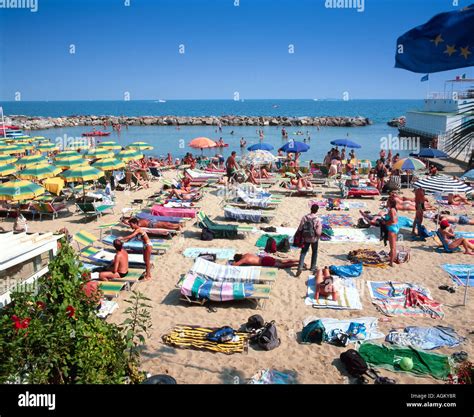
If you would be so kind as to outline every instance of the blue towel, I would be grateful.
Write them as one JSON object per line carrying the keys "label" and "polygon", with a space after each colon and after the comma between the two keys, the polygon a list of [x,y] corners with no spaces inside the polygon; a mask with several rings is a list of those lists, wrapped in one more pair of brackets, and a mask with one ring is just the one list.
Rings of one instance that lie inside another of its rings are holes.
{"label": "blue towel", "polygon": [[454,347],[460,345],[465,339],[457,334],[453,328],[441,326],[429,327],[423,327],[409,326],[404,329],[404,332],[391,331],[386,337],[386,341],[403,346],[410,346],[416,349],[431,350],[443,347]]}
{"label": "blue towel", "polygon": [[440,266],[452,277],[452,278],[455,283],[459,285],[465,286],[467,281],[468,273],[470,272],[469,286],[474,286],[474,264],[444,264]]}
{"label": "blue towel", "polygon": [[338,266],[333,266],[335,265],[330,266],[330,273],[334,275],[336,275],[342,278],[344,278],[357,277],[361,275],[363,268],[363,263],[359,263],[357,264]]}
{"label": "blue towel", "polygon": [[410,219],[404,216],[398,216],[398,223],[399,227],[412,227],[413,225],[413,220]]}

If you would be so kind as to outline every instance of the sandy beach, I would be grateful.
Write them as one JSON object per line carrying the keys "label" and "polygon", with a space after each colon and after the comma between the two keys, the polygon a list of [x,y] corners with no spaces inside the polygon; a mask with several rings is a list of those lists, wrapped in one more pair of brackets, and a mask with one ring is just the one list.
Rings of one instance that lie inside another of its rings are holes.
{"label": "sandy beach", "polygon": [[[474,350],[471,333],[474,321],[472,291],[468,293],[467,306],[463,306],[464,289],[457,286],[454,295],[437,288],[443,284],[455,286],[449,276],[439,266],[444,263],[473,263],[473,257],[461,253],[445,254],[436,251],[433,239],[422,242],[411,241],[408,232],[404,232],[404,240],[402,244],[411,248],[411,261],[391,268],[365,268],[357,284],[364,310],[356,311],[312,308],[304,303],[308,270],[296,279],[295,270],[278,270],[278,277],[263,310],[255,309],[253,302],[245,301],[214,304],[217,312],[208,312],[206,307],[188,305],[179,300],[179,291],[175,286],[181,274],[186,273],[194,262],[181,254],[188,247],[220,247],[233,248],[238,252],[258,252],[255,243],[259,234],[247,234],[244,238],[232,240],[218,239],[206,243],[199,239],[200,231],[190,219],[183,234],[170,240],[171,248],[165,255],[156,256],[151,281],[139,283],[135,288],[151,299],[153,328],[142,354],[142,368],[152,374],[168,373],[181,384],[243,384],[259,370],[269,368],[296,373],[298,383],[340,384],[353,382],[342,368],[338,355],[347,349],[326,344],[303,345],[298,342],[304,318],[311,317],[349,318],[372,316],[380,319],[384,317],[371,302],[366,282],[388,280],[418,284],[430,290],[433,299],[443,303],[444,319],[392,317],[387,321],[379,321],[379,329],[386,335],[391,328],[403,328],[410,325],[425,326],[443,325],[452,327],[462,336],[467,337],[463,345],[453,349],[440,349],[435,352],[449,354],[463,349],[472,357]],[[261,314],[266,321],[275,320],[281,342],[280,348],[267,352],[250,347],[247,353],[230,355],[172,348],[163,344],[161,337],[176,324],[184,324],[217,327],[227,325],[238,329],[252,314]],[[84,229],[99,236],[99,225],[118,221],[122,209],[129,206],[133,199],[146,198],[162,187],[162,181],[154,181],[149,188],[135,192],[117,192],[115,214],[108,214],[98,219],[85,222],[79,214],[70,212],[55,220],[29,221],[29,232],[44,232],[66,228],[72,234]],[[308,197],[286,197],[274,212],[275,218],[271,223],[262,225],[297,227],[302,216],[309,212]],[[363,247],[379,250],[383,249],[383,243],[372,245],[320,242],[318,266],[348,264],[346,256],[349,251]],[[215,221],[224,221],[221,191],[212,187],[206,189],[204,198],[197,204]],[[443,383],[432,378],[420,378],[410,374],[381,370],[381,374],[396,379],[397,383]],[[124,318],[123,312],[127,305],[123,300],[130,294],[124,291],[117,300],[119,307],[107,320],[119,324]],[[366,201],[368,211],[377,212],[380,206],[380,197]],[[336,187],[318,186],[322,197],[335,196]],[[347,212],[355,222],[361,216],[355,208]],[[298,258],[299,250],[293,248],[285,257]],[[126,229],[119,227],[110,230],[122,234],[128,233]],[[472,226],[457,226],[456,230],[472,231]],[[167,171],[164,178],[175,177],[176,171]],[[429,230],[434,230],[434,222],[425,221]],[[412,196],[413,190],[404,190],[403,195]],[[413,212],[399,212],[413,219]],[[7,220],[0,224],[6,229],[10,228]],[[329,213],[323,207],[319,214]],[[474,213],[471,206],[468,213]]]}

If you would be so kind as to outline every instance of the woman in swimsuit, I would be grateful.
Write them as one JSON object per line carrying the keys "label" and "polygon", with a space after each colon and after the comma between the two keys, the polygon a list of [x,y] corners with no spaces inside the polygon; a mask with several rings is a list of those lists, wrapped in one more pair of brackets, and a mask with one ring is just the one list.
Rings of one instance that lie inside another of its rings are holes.
{"label": "woman in swimsuit", "polygon": [[450,226],[449,221],[445,219],[440,222],[440,232],[446,241],[448,245],[449,249],[455,249],[461,246],[463,247],[465,251],[464,253],[470,255],[474,255],[474,246],[468,239],[464,238],[456,238],[453,230]]}
{"label": "woman in swimsuit", "polygon": [[[146,219],[137,219],[139,228],[140,227],[152,229],[163,229],[180,231],[181,229],[181,225],[179,224],[164,221],[160,221],[154,222],[150,220]],[[121,222],[127,225],[130,225],[129,222],[132,219],[121,218]]]}
{"label": "woman in swimsuit", "polygon": [[397,238],[399,230],[398,221],[398,216],[396,206],[396,202],[392,199],[387,200],[387,206],[389,210],[387,214],[383,218],[388,231],[388,239],[390,247],[389,260],[389,265],[392,266],[396,256],[396,246]]}
{"label": "woman in swimsuit", "polygon": [[133,233],[125,237],[120,238],[120,240],[126,242],[134,238],[139,236],[143,243],[143,256],[146,268],[145,276],[145,280],[151,280],[151,256],[153,247],[150,239],[146,232],[138,226],[138,220],[135,218],[131,218],[128,223],[134,231]]}
{"label": "woman in swimsuit", "polygon": [[449,194],[448,195],[448,204],[453,205],[469,204],[469,201],[464,197],[459,194],[455,194],[451,193]]}

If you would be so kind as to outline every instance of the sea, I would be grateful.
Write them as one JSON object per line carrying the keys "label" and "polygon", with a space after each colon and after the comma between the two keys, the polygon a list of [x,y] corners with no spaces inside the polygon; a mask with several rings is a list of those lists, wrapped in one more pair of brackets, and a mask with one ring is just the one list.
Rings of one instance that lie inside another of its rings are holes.
{"label": "sea", "polygon": [[[28,101],[0,102],[6,115],[20,115],[52,117],[79,115],[148,116],[212,116],[235,115],[258,116],[289,116],[293,117],[316,116],[357,116],[368,117],[374,124],[363,127],[286,127],[290,139],[306,142],[311,148],[302,156],[305,161],[320,161],[331,147],[330,141],[337,139],[348,138],[360,144],[361,148],[356,150],[356,154],[359,159],[376,159],[381,147],[391,143],[394,152],[404,156],[416,150],[416,144],[397,142],[398,129],[387,126],[387,121],[406,114],[408,110],[421,108],[422,100],[362,100],[302,99],[288,100],[264,99],[258,100],[147,100],[113,101]],[[264,141],[274,146],[275,151],[287,141],[281,135],[282,126],[223,126],[221,133],[216,126],[123,126],[120,132],[113,131],[110,127],[104,130],[111,131],[111,135],[101,140],[113,140],[124,146],[135,141],[145,141],[154,146],[153,150],[144,153],[160,157],[170,152],[175,157],[182,157],[186,152],[201,153],[188,147],[189,141],[198,136],[205,136],[217,141],[221,137],[229,146],[225,148],[204,150],[204,155],[211,156],[219,153],[225,156],[235,149],[242,156],[248,151],[244,148],[240,148],[240,139],[244,137],[248,145],[260,142],[258,130],[263,129]],[[33,136],[44,136],[58,143],[63,143],[80,138],[83,133],[95,129],[90,126],[59,128],[26,132]]]}

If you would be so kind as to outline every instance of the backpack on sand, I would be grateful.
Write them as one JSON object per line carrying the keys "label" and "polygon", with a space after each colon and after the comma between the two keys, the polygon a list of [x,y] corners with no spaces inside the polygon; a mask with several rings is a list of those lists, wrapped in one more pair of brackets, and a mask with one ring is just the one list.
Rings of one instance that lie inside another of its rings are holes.
{"label": "backpack on sand", "polygon": [[245,326],[245,329],[249,332],[256,331],[264,327],[265,323],[263,317],[259,315],[252,315],[248,320]]}
{"label": "backpack on sand", "polygon": [[268,253],[276,253],[277,251],[277,246],[275,238],[269,237],[266,243],[265,248],[265,252]]}
{"label": "backpack on sand", "polygon": [[291,248],[290,243],[288,238],[284,238],[277,246],[277,250],[280,252],[289,252]]}
{"label": "backpack on sand", "polygon": [[357,228],[369,228],[370,226],[370,222],[364,218],[360,218],[358,219]]}
{"label": "backpack on sand", "polygon": [[265,326],[253,337],[251,339],[252,342],[257,344],[261,349],[269,351],[274,349],[278,347],[281,342],[277,335],[277,331],[274,320],[270,322],[265,324]]}
{"label": "backpack on sand", "polygon": [[303,343],[316,343],[320,344],[328,339],[325,328],[321,320],[315,320],[305,325],[302,331],[301,338]]}

